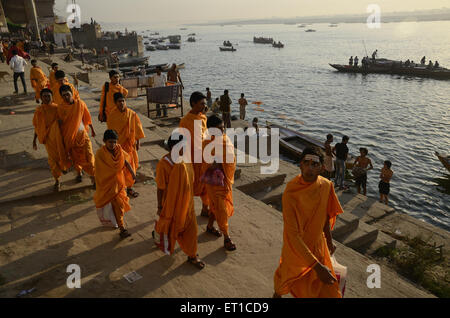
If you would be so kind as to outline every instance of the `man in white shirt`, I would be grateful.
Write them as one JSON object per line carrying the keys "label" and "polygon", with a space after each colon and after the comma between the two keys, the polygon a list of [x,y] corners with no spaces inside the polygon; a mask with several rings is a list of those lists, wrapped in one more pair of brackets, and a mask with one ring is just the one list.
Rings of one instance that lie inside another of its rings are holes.
{"label": "man in white shirt", "polygon": [[[154,74],[153,77],[153,87],[165,87],[167,82],[166,77],[163,73],[162,75],[162,71],[161,67],[157,67],[155,76]],[[160,104],[156,104],[157,115],[155,116],[160,117],[161,115]],[[165,105],[162,106],[163,112],[163,117],[167,117],[167,106]]]}
{"label": "man in white shirt", "polygon": [[10,61],[10,66],[14,73],[13,77],[14,81],[15,94],[18,94],[18,88],[17,81],[18,77],[20,77],[24,89],[24,93],[26,96],[27,92],[27,89],[24,74],[24,69],[27,64],[27,63],[24,58],[18,55],[17,49],[12,51],[13,56]]}

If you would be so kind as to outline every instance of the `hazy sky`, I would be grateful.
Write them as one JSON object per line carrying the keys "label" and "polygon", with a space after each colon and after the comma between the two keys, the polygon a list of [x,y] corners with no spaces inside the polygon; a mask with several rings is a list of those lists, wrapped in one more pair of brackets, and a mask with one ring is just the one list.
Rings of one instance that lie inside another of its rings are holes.
{"label": "hazy sky", "polygon": [[[279,17],[288,17],[319,15],[350,14],[365,14],[368,4],[378,4],[383,12],[423,10],[430,9],[437,9],[450,6],[450,0],[158,0],[79,0],[75,2],[81,7],[81,21],[89,21],[92,16],[96,21],[111,22],[149,22],[154,25],[179,25],[185,23],[198,23],[221,20],[248,19]],[[56,0],[55,10],[57,15],[67,17],[66,6],[73,1],[65,0]]]}

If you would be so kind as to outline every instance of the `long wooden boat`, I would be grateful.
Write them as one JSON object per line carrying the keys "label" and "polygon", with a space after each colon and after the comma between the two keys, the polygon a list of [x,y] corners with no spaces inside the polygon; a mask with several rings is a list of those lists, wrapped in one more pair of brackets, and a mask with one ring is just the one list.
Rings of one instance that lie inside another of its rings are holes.
{"label": "long wooden boat", "polygon": [[434,68],[430,69],[425,66],[406,67],[401,65],[400,61],[396,61],[384,60],[386,62],[381,62],[377,59],[376,63],[370,63],[367,67],[357,66],[344,65],[340,64],[330,64],[330,66],[334,68],[340,72],[347,73],[375,74],[380,74],[403,75],[410,76],[425,77],[439,79],[450,79],[450,70],[442,67]]}
{"label": "long wooden boat", "polygon": [[284,44],[280,43],[275,43],[275,41],[272,45],[273,47],[278,48],[284,48]]}
{"label": "long wooden boat", "polygon": [[[324,143],[314,138],[294,130],[273,123],[266,120],[267,127],[268,129],[275,128],[279,128],[280,140],[280,148],[290,155],[295,158],[299,158],[303,151],[307,147],[312,147],[320,149],[323,155],[325,155],[325,150]],[[349,157],[346,162],[346,168],[350,170],[353,166],[356,158],[349,154]]]}
{"label": "long wooden boat", "polygon": [[435,154],[447,170],[450,172],[450,156],[441,153],[435,152]]}
{"label": "long wooden boat", "polygon": [[132,57],[128,58],[122,59],[120,57],[119,62],[119,67],[135,66],[140,65],[147,64],[148,60],[149,57]]}
{"label": "long wooden boat", "polygon": [[256,37],[254,37],[253,40],[254,43],[265,44],[273,44],[273,38]]}

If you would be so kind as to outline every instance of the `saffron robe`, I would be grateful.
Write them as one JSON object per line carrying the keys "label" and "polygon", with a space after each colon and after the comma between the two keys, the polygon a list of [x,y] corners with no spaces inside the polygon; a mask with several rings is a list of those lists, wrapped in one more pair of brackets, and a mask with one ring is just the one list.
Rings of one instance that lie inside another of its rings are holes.
{"label": "saffron robe", "polygon": [[163,205],[167,197],[168,192],[167,190],[171,172],[173,168],[174,164],[170,157],[170,152],[160,159],[156,167],[156,176],[155,180],[157,185],[157,189],[164,190],[164,195],[162,199],[162,203]]}
{"label": "saffron robe", "polygon": [[336,216],[343,212],[332,183],[320,175],[314,183],[306,183],[300,174],[288,183],[282,197],[283,215],[284,223],[282,252],[279,266],[274,275],[274,282],[275,292],[280,295],[290,293],[295,297],[309,298],[324,297],[341,297],[337,281],[330,285],[324,284],[318,277],[313,267],[319,262],[328,267],[336,278],[332,265],[326,239],[323,230],[328,217],[331,230],[334,227]]}
{"label": "saffron robe", "polygon": [[[191,162],[193,163],[193,167],[195,176],[194,191],[194,196],[200,196],[204,205],[209,205],[209,199],[207,195],[205,185],[199,181],[202,174],[203,164],[203,151],[202,144],[204,136],[207,130],[206,124],[207,120],[206,116],[202,113],[196,114],[191,113],[193,112],[188,112],[180,121],[179,127],[188,129],[190,133],[191,137]],[[197,145],[195,145],[194,139],[195,141],[194,128],[195,120],[201,120],[201,136],[197,136]],[[194,152],[201,152],[202,156],[202,162],[198,163],[194,162]]]}
{"label": "saffron robe", "polygon": [[40,67],[32,67],[30,71],[30,78],[31,84],[35,91],[35,99],[40,99],[40,91],[44,88],[50,87],[49,86],[49,81],[48,79]]}
{"label": "saffron robe", "polygon": [[104,146],[97,151],[95,157],[95,171],[96,191],[93,198],[97,209],[99,209],[111,203],[119,227],[123,227],[124,225],[123,219],[124,213],[130,210],[129,199],[126,192],[126,189],[124,173],[126,156],[126,152],[117,143],[113,154]]}
{"label": "saffron robe", "polygon": [[[145,136],[141,122],[137,114],[126,106],[122,113],[116,106],[107,117],[107,127],[116,131],[119,136],[118,142],[121,146],[123,150],[127,152],[131,157],[130,164],[135,174],[137,172],[139,160],[136,148],[136,141],[145,137]],[[131,187],[135,182],[128,170],[125,175],[127,187]]]}
{"label": "saffron robe", "polygon": [[169,238],[169,249],[171,255],[174,252],[175,242],[179,244],[184,253],[191,257],[197,256],[197,226],[196,217],[194,209],[194,174],[192,164],[182,162],[174,165],[170,174],[169,181],[167,188],[167,193],[168,197],[164,202],[161,214],[155,226],[155,232],[167,234]]}
{"label": "saffron robe", "polygon": [[35,128],[35,132],[40,143],[45,145],[48,156],[48,162],[52,174],[55,179],[57,179],[62,175],[62,171],[66,170],[70,167],[64,146],[62,137],[58,122],[57,105],[53,103],[51,104],[42,104],[36,108],[33,119],[33,125]]}
{"label": "saffron robe", "polygon": [[60,126],[66,151],[70,157],[77,172],[81,172],[82,169],[91,176],[94,176],[94,156],[90,139],[88,135],[88,125],[92,124],[91,116],[85,103],[80,99],[74,99],[74,103],[72,104],[65,103],[58,105],[58,117],[62,122]]}
{"label": "saffron robe", "polygon": [[51,70],[49,74],[49,87],[52,88],[56,83],[55,72],[56,72],[55,70]]}
{"label": "saffron robe", "polygon": [[[65,103],[59,91],[59,90],[62,85],[57,80],[54,85],[51,88],[53,95],[53,102],[57,104],[58,105]],[[67,78],[65,78],[64,81],[64,85],[67,85],[71,87],[73,97],[75,100],[80,99],[79,93],[77,89],[69,82]]]}
{"label": "saffron robe", "polygon": [[[112,110],[116,108],[116,106],[114,100],[114,94],[118,92],[122,93],[125,98],[128,96],[128,90],[125,88],[120,84],[112,85],[110,82],[108,92],[106,96],[106,107],[105,112],[108,119],[108,117]],[[103,85],[102,90],[100,101],[100,105],[99,112],[101,115],[103,112],[103,108],[105,93],[105,85]]]}
{"label": "saffron robe", "polygon": [[[236,168],[236,159],[234,153],[234,146],[228,136],[224,134],[218,144],[218,146],[222,147],[222,170],[224,174],[224,186],[205,184],[206,189],[210,204],[210,210],[215,216],[218,226],[223,233],[228,234],[228,219],[233,215],[234,211],[232,192],[232,186],[234,182],[234,175]],[[205,140],[203,143],[203,149],[212,142],[215,142],[215,136],[211,136],[211,140]],[[205,162],[202,171],[203,173],[212,165]],[[233,162],[227,163],[226,158],[228,153],[228,157],[232,158]],[[211,153],[213,156],[220,155],[215,153],[215,149]]]}

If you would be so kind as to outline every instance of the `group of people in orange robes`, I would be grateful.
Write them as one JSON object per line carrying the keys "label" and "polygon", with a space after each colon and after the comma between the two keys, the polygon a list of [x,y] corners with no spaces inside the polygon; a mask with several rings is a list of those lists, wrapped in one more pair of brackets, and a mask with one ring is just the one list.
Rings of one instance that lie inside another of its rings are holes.
{"label": "group of people in orange robes", "polygon": [[90,113],[85,103],[80,98],[78,91],[67,79],[64,72],[57,69],[57,63],[52,64],[52,71],[50,75],[51,83],[41,68],[37,65],[37,61],[33,59],[30,74],[30,79],[36,93],[35,97],[36,103],[41,103],[36,109],[33,119],[33,124],[35,131],[32,148],[37,149],[37,140],[46,147],[50,169],[55,180],[54,191],[59,191],[61,187],[60,178],[72,165],[77,173],[76,181],[81,182],[83,170],[90,175],[93,182],[95,171],[92,144],[86,130],[90,127],[92,136],[95,136]]}
{"label": "group of people in orange robes", "polygon": [[[99,210],[110,204],[114,213],[122,238],[130,235],[125,228],[123,219],[124,213],[130,209],[127,193],[136,198],[139,194],[132,189],[136,178],[136,172],[138,168],[138,158],[139,140],[145,137],[142,125],[136,113],[127,107],[125,99],[127,92],[119,83],[119,77],[116,71],[110,72],[111,83],[110,90],[102,93],[106,95],[107,115],[102,118],[107,124],[107,129],[104,135],[105,145],[94,154],[88,132],[89,126],[92,138],[96,136],[90,113],[86,104],[80,97],[79,93],[66,77],[64,71],[58,69],[57,63],[53,63],[49,81],[42,70],[38,67],[34,61],[30,76],[36,92],[36,102],[43,102],[36,109],[33,120],[35,132],[32,148],[37,149],[37,140],[46,147],[50,169],[55,180],[54,190],[59,192],[61,185],[59,178],[72,166],[77,173],[76,182],[82,182],[82,171],[89,175],[96,190],[94,197],[95,205]],[[102,99],[100,109],[105,106]]]}
{"label": "group of people in orange robes", "polygon": [[[59,187],[58,179],[72,164],[78,173],[77,179],[81,179],[81,170],[85,171],[95,179],[96,191],[93,200],[98,210],[110,205],[114,213],[122,238],[131,235],[125,228],[123,216],[130,208],[128,194],[135,197],[139,194],[130,190],[135,181],[138,162],[139,140],[145,136],[137,113],[127,107],[125,98],[128,92],[118,83],[118,73],[110,72],[111,82],[103,86],[99,119],[108,125],[103,137],[104,145],[97,152],[94,158],[87,130],[88,125],[94,138],[95,134],[89,111],[76,90],[67,80],[63,71],[55,70],[53,89],[44,88],[38,93],[42,103],[36,110],[33,120],[35,131],[33,146],[36,150],[36,137],[46,147],[51,171],[56,181],[55,187]],[[206,265],[198,256],[198,228],[194,207],[194,196],[200,196],[203,205],[201,214],[208,217],[206,233],[219,237],[224,236],[224,248],[229,251],[235,250],[236,246],[231,239],[228,222],[234,211],[232,191],[236,162],[233,143],[224,132],[224,121],[215,115],[206,118],[206,96],[199,92],[194,92],[190,98],[191,111],[181,119],[178,132],[173,132],[168,141],[169,152],[159,160],[156,170],[158,217],[153,234],[164,238],[164,249],[169,255],[174,252],[176,241],[188,258],[188,262],[202,270]],[[323,156],[315,148],[305,148],[300,159],[301,173],[287,184],[282,199],[284,225],[283,244],[279,265],[274,276],[274,297],[278,298],[289,293],[295,297],[342,297],[332,264],[331,257],[335,250],[331,234],[337,215],[343,212],[332,183],[320,175],[324,168]],[[36,71],[36,88],[43,83],[40,72]],[[204,155],[209,149],[212,160],[207,160]],[[216,221],[218,228],[213,227]],[[58,102],[54,102],[56,95]]]}
{"label": "group of people in orange robes", "polygon": [[[188,261],[200,269],[205,268],[205,263],[198,257],[197,234],[197,225],[194,208],[194,196],[200,196],[203,205],[201,215],[209,218],[206,232],[217,237],[224,235],[224,246],[226,250],[231,251],[235,250],[236,246],[231,240],[228,229],[228,219],[234,213],[232,194],[236,161],[234,154],[234,146],[224,132],[223,121],[215,115],[206,118],[206,96],[199,92],[193,92],[190,98],[191,111],[181,119],[179,127],[186,130],[175,130],[168,141],[169,152],[159,160],[156,170],[156,177],[158,204],[158,213],[159,218],[155,226],[155,231],[160,237],[167,237],[167,245],[165,249],[169,254],[173,253],[176,241],[188,257]],[[205,181],[203,175],[219,170],[223,179],[221,184]],[[213,162],[204,161],[203,151],[212,141],[215,145],[211,152]],[[216,220],[220,230],[216,229],[213,225]],[[215,135],[210,134],[210,129],[216,129]],[[176,147],[180,142],[184,143],[185,147]],[[218,154],[214,153],[217,148],[223,148]],[[227,155],[232,160],[225,160]],[[189,153],[184,153],[185,149]]]}

